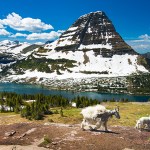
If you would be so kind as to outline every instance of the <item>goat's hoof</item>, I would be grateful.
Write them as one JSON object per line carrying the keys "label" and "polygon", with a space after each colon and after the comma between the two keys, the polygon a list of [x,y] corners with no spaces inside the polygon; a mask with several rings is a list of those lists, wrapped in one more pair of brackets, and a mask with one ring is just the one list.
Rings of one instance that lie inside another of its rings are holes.
{"label": "goat's hoof", "polygon": [[88,129],[91,131],[96,131],[96,129],[90,128],[92,129]]}
{"label": "goat's hoof", "polygon": [[88,130],[93,131],[93,129],[91,128]]}
{"label": "goat's hoof", "polygon": [[97,129],[93,129],[92,131],[97,131]]}

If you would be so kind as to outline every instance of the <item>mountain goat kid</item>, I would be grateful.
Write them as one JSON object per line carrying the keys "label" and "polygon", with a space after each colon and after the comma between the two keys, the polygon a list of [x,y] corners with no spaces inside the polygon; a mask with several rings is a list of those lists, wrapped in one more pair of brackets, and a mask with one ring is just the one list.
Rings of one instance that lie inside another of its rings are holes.
{"label": "mountain goat kid", "polygon": [[[83,120],[81,124],[81,127],[84,131],[84,127],[87,126],[91,129],[89,130],[96,130],[102,126],[105,127],[105,131],[107,131],[107,125],[108,119],[114,115],[116,116],[116,118],[120,119],[119,110],[119,108],[112,110],[107,110],[104,106],[100,105],[95,105],[97,106],[91,106],[84,108],[81,112],[81,113],[83,116]],[[96,125],[95,128],[91,128],[93,127],[90,125],[94,124]]]}
{"label": "mountain goat kid", "polygon": [[142,117],[138,120],[137,121],[135,128],[140,130],[145,129],[145,128],[150,129],[150,117]]}

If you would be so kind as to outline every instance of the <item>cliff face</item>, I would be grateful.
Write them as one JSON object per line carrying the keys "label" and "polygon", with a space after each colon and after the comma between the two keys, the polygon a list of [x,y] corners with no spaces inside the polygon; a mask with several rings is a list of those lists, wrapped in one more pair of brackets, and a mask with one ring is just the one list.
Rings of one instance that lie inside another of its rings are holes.
{"label": "cliff face", "polygon": [[109,57],[115,54],[120,54],[118,55],[127,54],[136,54],[136,52],[127,44],[124,41],[121,37],[116,31],[114,26],[111,21],[106,15],[104,12],[98,11],[100,12],[96,12],[85,15],[80,17],[67,31],[62,34],[56,45],[55,50],[60,51],[60,50],[69,51],[76,51],[81,50],[86,51],[93,50],[97,56],[99,54],[105,57]]}

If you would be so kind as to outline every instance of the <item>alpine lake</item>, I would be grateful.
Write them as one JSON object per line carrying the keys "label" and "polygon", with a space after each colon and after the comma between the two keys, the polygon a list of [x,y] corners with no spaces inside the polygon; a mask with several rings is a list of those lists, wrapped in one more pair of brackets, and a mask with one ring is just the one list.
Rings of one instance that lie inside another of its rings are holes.
{"label": "alpine lake", "polygon": [[12,83],[0,83],[0,92],[14,92],[18,94],[38,94],[40,93],[46,95],[59,95],[63,97],[68,98],[70,100],[78,96],[82,96],[90,98],[100,100],[98,101],[109,100],[115,99],[113,100],[120,101],[122,99],[128,99],[129,101],[136,102],[147,102],[149,100],[150,96],[133,95],[125,94],[116,94],[108,93],[90,92],[75,92],[71,91],[55,90],[51,90],[45,87],[44,87],[37,85],[24,84]]}

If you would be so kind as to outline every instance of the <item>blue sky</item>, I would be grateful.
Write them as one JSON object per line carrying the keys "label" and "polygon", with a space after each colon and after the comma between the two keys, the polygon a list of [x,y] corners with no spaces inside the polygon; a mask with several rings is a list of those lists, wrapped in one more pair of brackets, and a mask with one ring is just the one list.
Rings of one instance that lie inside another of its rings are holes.
{"label": "blue sky", "polygon": [[145,52],[150,51],[150,16],[149,18],[150,10],[149,8],[150,4],[150,0],[89,0],[38,0],[0,0],[0,41],[6,39],[23,41],[32,42],[30,43],[37,42],[44,42],[50,39],[51,40],[58,38],[63,30],[65,30],[77,19],[82,15],[86,14],[90,12],[99,11],[103,10],[112,21],[116,29],[120,34],[124,40],[140,53],[144,53]]}

